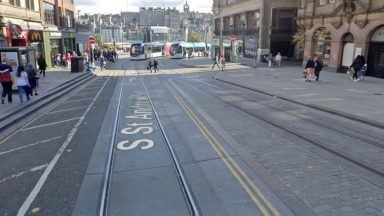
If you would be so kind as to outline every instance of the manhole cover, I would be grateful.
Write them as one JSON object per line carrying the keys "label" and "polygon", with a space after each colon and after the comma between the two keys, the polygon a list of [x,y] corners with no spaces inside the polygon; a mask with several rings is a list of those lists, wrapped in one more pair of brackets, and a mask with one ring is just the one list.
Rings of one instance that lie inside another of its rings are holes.
{"label": "manhole cover", "polygon": [[384,94],[380,93],[375,93],[372,95],[375,95],[380,96]]}

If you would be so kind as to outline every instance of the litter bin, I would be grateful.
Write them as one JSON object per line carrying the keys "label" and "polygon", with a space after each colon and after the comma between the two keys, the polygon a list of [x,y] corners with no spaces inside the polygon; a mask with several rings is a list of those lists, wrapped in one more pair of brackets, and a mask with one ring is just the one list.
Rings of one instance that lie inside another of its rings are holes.
{"label": "litter bin", "polygon": [[83,60],[84,62],[83,57],[72,57],[71,60],[71,72],[83,72],[84,67]]}

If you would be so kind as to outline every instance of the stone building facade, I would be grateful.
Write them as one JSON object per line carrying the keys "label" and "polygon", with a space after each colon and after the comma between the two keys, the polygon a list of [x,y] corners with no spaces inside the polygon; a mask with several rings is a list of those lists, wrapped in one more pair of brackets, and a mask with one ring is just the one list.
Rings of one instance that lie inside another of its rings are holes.
{"label": "stone building facade", "polygon": [[325,62],[331,70],[345,72],[357,55],[363,55],[367,60],[369,68],[367,74],[372,76],[384,78],[384,2],[381,0],[299,0],[298,17],[298,26],[302,31],[305,38],[304,61],[308,56],[319,55],[323,57]]}
{"label": "stone building facade", "polygon": [[284,56],[290,58],[294,57],[292,41],[292,37],[296,30],[296,26],[297,0],[214,0],[213,5],[215,29],[215,37],[213,42],[217,47],[221,31],[223,36],[223,45],[227,51],[225,53],[228,60],[228,55],[233,56],[243,56],[249,58],[262,57],[258,60],[262,60],[270,53],[276,55],[278,51]]}

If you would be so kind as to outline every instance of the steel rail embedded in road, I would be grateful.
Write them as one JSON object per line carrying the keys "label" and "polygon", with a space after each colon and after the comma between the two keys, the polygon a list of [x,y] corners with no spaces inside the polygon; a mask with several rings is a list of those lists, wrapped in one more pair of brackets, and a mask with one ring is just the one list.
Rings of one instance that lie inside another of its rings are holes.
{"label": "steel rail embedded in road", "polygon": [[166,134],[155,107],[152,101],[147,88],[141,75],[140,74],[139,70],[137,68],[137,73],[140,79],[145,90],[146,95],[151,105],[156,121],[159,126],[160,130],[165,142],[170,154],[173,163],[180,183],[187,200],[190,210],[193,216],[200,216],[201,214],[197,205],[197,203],[194,198],[185,177],[180,164],[178,160],[175,152]]}
{"label": "steel rail embedded in road", "polygon": [[109,194],[111,185],[112,175],[112,169],[114,165],[115,148],[115,144],[117,135],[117,131],[119,122],[120,112],[122,99],[124,87],[125,78],[127,67],[127,65],[124,71],[123,78],[120,89],[118,104],[116,110],[115,123],[113,127],[112,135],[112,139],[111,139],[109,152],[108,156],[106,169],[103,182],[103,185],[101,198],[99,206],[99,211],[98,215],[103,216],[108,215],[108,209]]}

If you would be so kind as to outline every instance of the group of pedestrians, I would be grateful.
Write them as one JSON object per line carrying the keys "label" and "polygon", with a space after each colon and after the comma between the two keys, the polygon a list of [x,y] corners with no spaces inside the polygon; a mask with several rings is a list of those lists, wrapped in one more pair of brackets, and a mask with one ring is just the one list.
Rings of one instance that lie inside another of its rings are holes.
{"label": "group of pedestrians", "polygon": [[225,58],[224,56],[216,55],[213,59],[213,63],[212,70],[214,70],[215,66],[216,66],[223,71],[224,71],[225,67],[225,62],[226,64]]}
{"label": "group of pedestrians", "polygon": [[8,104],[13,102],[12,96],[12,92],[13,80],[17,80],[16,81],[20,103],[24,103],[24,94],[26,98],[28,102],[33,95],[38,96],[37,90],[38,84],[38,77],[36,69],[34,68],[32,64],[27,64],[26,68],[22,65],[18,66],[17,71],[14,78],[13,75],[13,71],[11,66],[7,64],[0,64],[0,81],[3,89],[2,93],[1,102],[3,105],[7,96]]}
{"label": "group of pedestrians", "polygon": [[[316,81],[319,81],[320,76],[320,72],[321,72],[324,66],[321,56],[315,56],[314,58],[310,57],[308,57],[304,73],[304,77],[306,81],[311,82],[314,74],[316,77]],[[350,74],[350,70],[353,69],[353,75],[350,79],[356,82],[363,79],[368,67],[364,56],[360,55],[358,55],[354,60],[351,66],[349,67],[348,74]]]}
{"label": "group of pedestrians", "polygon": [[150,73],[158,73],[159,71],[159,67],[158,69],[159,63],[157,59],[150,59],[148,63],[147,70],[150,70]]}

